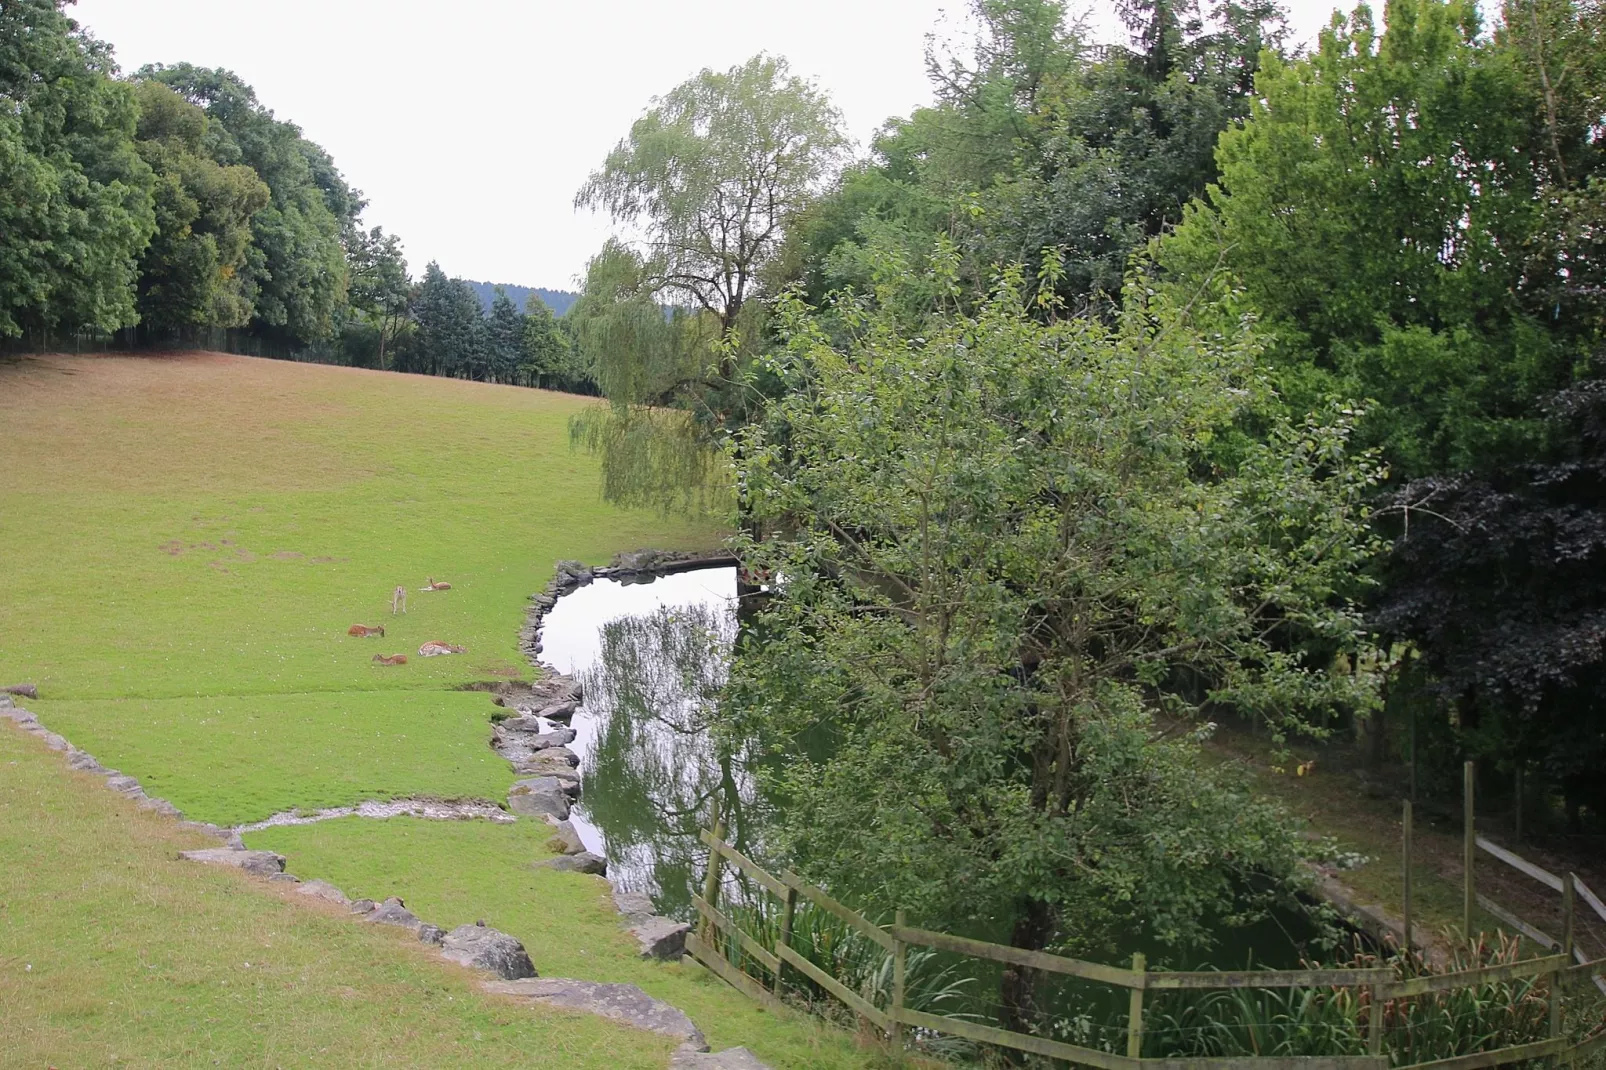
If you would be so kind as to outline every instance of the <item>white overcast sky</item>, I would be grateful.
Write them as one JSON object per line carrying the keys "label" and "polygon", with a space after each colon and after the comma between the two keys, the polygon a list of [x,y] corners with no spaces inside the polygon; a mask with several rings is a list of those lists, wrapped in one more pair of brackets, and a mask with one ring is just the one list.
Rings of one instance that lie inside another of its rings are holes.
{"label": "white overcast sky", "polygon": [[[926,34],[962,35],[969,0],[654,0],[648,3],[583,0],[142,0],[80,0],[68,12],[113,46],[125,73],[152,61],[229,68],[254,87],[262,104],[301,127],[371,201],[364,220],[401,236],[414,275],[436,259],[450,276],[567,289],[610,230],[606,221],[572,209],[573,193],[650,101],[701,68],[725,69],[762,50],[781,56],[831,94],[860,147],[883,121],[931,100],[924,67]],[[1289,5],[1296,38],[1310,40],[1330,15],[1335,0],[1293,0]],[[1091,24],[1109,29],[1114,0],[1097,0],[1089,12]]]}

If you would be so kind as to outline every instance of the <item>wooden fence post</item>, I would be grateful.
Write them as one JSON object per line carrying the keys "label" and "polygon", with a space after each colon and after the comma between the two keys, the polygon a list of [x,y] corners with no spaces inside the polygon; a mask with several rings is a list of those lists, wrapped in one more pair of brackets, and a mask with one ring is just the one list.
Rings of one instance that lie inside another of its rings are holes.
{"label": "wooden fence post", "polygon": [[1132,956],[1132,970],[1140,975],[1138,984],[1132,988],[1130,995],[1127,1052],[1128,1058],[1141,1059],[1142,1045],[1144,984],[1146,977],[1146,956],[1140,951]]}
{"label": "wooden fence post", "polygon": [[1472,919],[1475,900],[1474,868],[1475,854],[1474,785],[1474,763],[1468,760],[1464,764],[1463,802],[1464,832],[1463,857],[1464,872],[1463,933],[1469,944],[1473,941]]}
{"label": "wooden fence post", "polygon": [[890,1010],[890,1020],[892,1036],[897,1046],[902,1049],[905,1043],[905,1034],[902,1023],[905,995],[907,947],[903,940],[898,937],[897,932],[907,926],[905,910],[899,909],[895,913],[895,931],[893,937],[893,970],[892,1003]]}
{"label": "wooden fence post", "polygon": [[790,947],[791,943],[798,893],[795,888],[788,886],[785,893],[781,925],[776,953],[780,960],[775,971],[774,992],[777,997],[781,996],[783,991],[783,981],[786,963],[780,952],[780,947]]}
{"label": "wooden fence post", "polygon": [[1412,870],[1413,854],[1413,804],[1408,798],[1404,803],[1402,820],[1403,890],[1404,951],[1408,958],[1413,948]]}
{"label": "wooden fence post", "polygon": [[1382,984],[1372,984],[1371,989],[1370,1009],[1368,1019],[1368,1053],[1374,1056],[1382,1055],[1383,1046],[1383,1019],[1385,1002]]}
{"label": "wooden fence post", "polygon": [[[716,846],[710,846],[703,898],[711,907],[717,907],[722,861],[722,856]],[[718,795],[716,793],[711,802],[710,819],[710,833],[715,840],[723,840],[725,831],[723,826]],[[712,953],[714,949],[714,932],[711,920],[706,915],[702,918],[699,935],[699,939]]]}
{"label": "wooden fence post", "polygon": [[[1563,909],[1564,919],[1562,943],[1560,950],[1565,957],[1564,965],[1550,975],[1550,1035],[1552,1039],[1560,1037],[1563,1031],[1562,1010],[1562,987],[1563,969],[1573,964],[1575,894],[1576,876],[1570,871],[1565,876],[1563,886]],[[1561,1065],[1561,1059],[1553,1059],[1553,1065]]]}
{"label": "wooden fence post", "polygon": [[1519,763],[1515,771],[1514,798],[1514,814],[1515,836],[1516,841],[1520,846],[1524,841],[1523,811],[1524,795],[1524,775],[1523,766]]}

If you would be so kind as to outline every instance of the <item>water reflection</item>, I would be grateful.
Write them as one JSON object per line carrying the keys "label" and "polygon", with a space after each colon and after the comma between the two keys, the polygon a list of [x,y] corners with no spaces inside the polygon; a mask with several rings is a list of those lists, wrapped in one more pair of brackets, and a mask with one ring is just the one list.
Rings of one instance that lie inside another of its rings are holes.
{"label": "water reflection", "polygon": [[724,803],[750,797],[751,781],[737,758],[717,751],[706,730],[726,675],[737,629],[735,569],[717,568],[664,577],[650,584],[625,585],[602,579],[559,600],[546,619],[544,660],[584,681],[585,701],[573,720],[583,782],[580,804],[571,818],[587,847],[607,857],[610,877],[617,886],[654,895],[661,913],[688,917],[694,871],[706,852],[696,835],[706,822],[710,800],[717,791]]}

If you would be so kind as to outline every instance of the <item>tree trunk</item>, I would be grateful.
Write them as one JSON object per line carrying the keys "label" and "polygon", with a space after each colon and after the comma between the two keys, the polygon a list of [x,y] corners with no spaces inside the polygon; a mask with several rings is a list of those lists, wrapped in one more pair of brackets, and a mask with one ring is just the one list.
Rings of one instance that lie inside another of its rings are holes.
{"label": "tree trunk", "polygon": [[[1004,1028],[1023,1033],[1036,1033],[1042,1017],[1036,1001],[1037,971],[1027,967],[1010,965],[1003,971],[1000,988]],[[1012,946],[1030,950],[1044,950],[1053,933],[1053,914],[1049,904],[1039,899],[1029,898],[1019,901],[1010,941]]]}

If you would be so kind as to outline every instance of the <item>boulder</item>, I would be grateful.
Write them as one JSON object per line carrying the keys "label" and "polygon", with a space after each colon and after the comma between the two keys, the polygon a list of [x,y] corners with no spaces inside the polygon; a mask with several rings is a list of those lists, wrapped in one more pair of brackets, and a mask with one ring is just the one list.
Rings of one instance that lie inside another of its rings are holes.
{"label": "boulder", "polygon": [[[36,685],[25,683],[12,685],[0,686],[0,692],[8,696],[16,696],[34,700],[38,700],[38,690]],[[9,706],[11,699],[7,697],[6,701]]]}
{"label": "boulder", "polygon": [[424,923],[406,908],[404,903],[399,897],[389,897],[363,919],[373,923],[394,925],[416,930]]}
{"label": "boulder", "polygon": [[348,905],[349,901],[342,891],[333,885],[321,880],[313,880],[302,883],[297,889],[297,893],[341,905]]}
{"label": "boulder", "polygon": [[70,768],[93,773],[104,773],[105,769],[92,755],[84,751],[73,749],[69,751],[68,764]]}
{"label": "boulder", "polygon": [[612,896],[615,905],[620,913],[631,919],[653,916],[656,908],[652,898],[644,893],[623,891],[616,889]]}
{"label": "boulder", "polygon": [[669,1070],[769,1070],[768,1066],[760,1061],[745,1047],[730,1048],[718,1053],[703,1052],[689,1045],[682,1045],[673,1055],[669,1064]]}
{"label": "boulder", "polygon": [[530,756],[530,761],[544,761],[561,762],[573,767],[579,766],[579,756],[565,745],[551,748],[538,750]]}
{"label": "boulder", "polygon": [[444,942],[445,933],[440,927],[429,923],[422,923],[418,929],[417,935],[420,942],[431,945],[439,946]]}
{"label": "boulder", "polygon": [[508,807],[514,813],[533,817],[552,816],[560,820],[566,819],[570,811],[569,797],[563,783],[554,777],[536,777],[516,782],[510,790],[508,800]]}
{"label": "boulder", "polygon": [[679,961],[685,952],[686,935],[692,929],[689,924],[658,916],[648,916],[629,928],[629,933],[638,940],[639,956],[644,959],[656,959],[673,962]]}
{"label": "boulder", "polygon": [[603,876],[606,872],[606,859],[588,851],[582,851],[575,854],[568,854],[537,861],[534,865],[540,868],[547,868],[563,872],[574,872]]}
{"label": "boulder", "polygon": [[537,972],[522,944],[514,937],[481,924],[461,925],[444,936],[441,946],[444,957],[466,966],[486,970],[508,981],[537,977]]}
{"label": "boulder", "polygon": [[564,762],[543,759],[539,761],[514,762],[514,770],[523,778],[544,777],[552,777],[572,783],[573,787],[569,789],[570,794],[578,794],[581,777],[576,768]]}
{"label": "boulder", "polygon": [[350,913],[365,916],[375,910],[377,905],[372,899],[364,898],[349,902]]}
{"label": "boulder", "polygon": [[558,748],[564,748],[578,737],[574,728],[560,728],[550,731],[534,735],[528,740],[528,744],[535,753]]}
{"label": "boulder", "polygon": [[205,864],[232,866],[260,876],[268,876],[285,871],[285,857],[274,852],[255,850],[236,850],[225,847],[180,852],[180,858]]}
{"label": "boulder", "polygon": [[605,983],[557,978],[488,982],[481,986],[490,993],[526,999],[554,1007],[591,1013],[641,1029],[677,1039],[699,1051],[707,1051],[706,1040],[685,1013],[669,1004],[651,997],[635,985]]}
{"label": "boulder", "polygon": [[574,700],[567,700],[544,707],[537,711],[536,716],[551,721],[566,722],[571,719],[578,708],[578,702]]}
{"label": "boulder", "polygon": [[584,852],[585,847],[574,825],[569,820],[561,820],[556,823],[553,836],[548,840],[548,847],[564,855],[576,855]]}
{"label": "boulder", "polygon": [[287,872],[272,874],[267,878],[269,882],[300,884],[301,882],[300,878]]}

